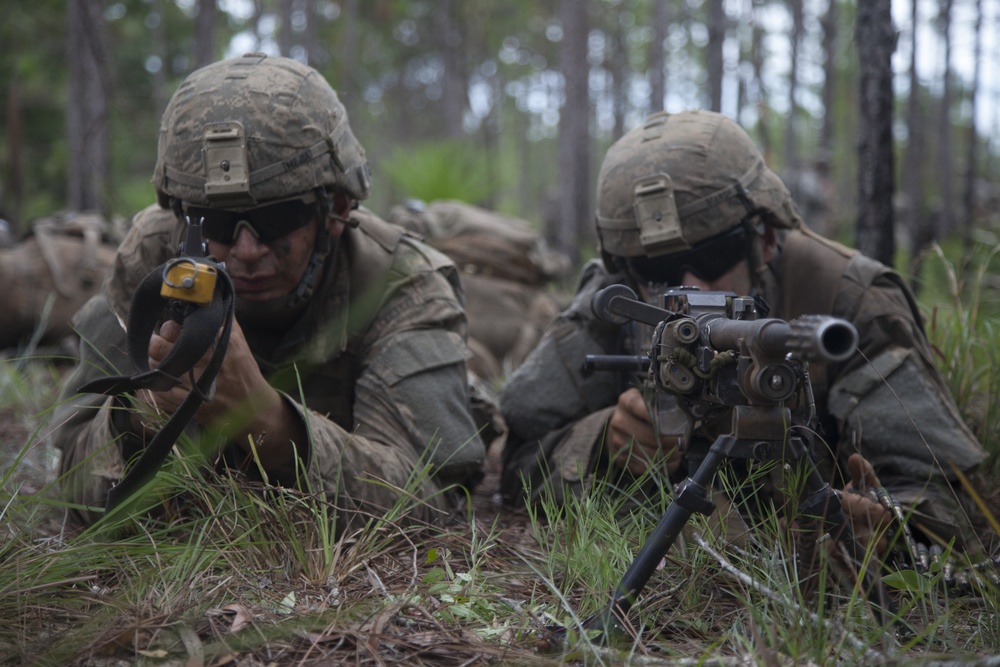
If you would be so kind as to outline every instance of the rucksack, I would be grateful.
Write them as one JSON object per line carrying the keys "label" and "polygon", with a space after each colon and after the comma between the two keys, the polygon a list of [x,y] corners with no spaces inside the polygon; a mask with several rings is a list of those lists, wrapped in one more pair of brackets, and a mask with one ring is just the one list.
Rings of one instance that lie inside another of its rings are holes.
{"label": "rucksack", "polygon": [[393,207],[387,219],[421,235],[425,242],[450,256],[464,272],[498,277],[532,286],[541,286],[563,276],[569,267],[569,259],[547,248],[544,238],[525,220],[456,200],[439,200],[427,204],[412,200],[406,204]]}

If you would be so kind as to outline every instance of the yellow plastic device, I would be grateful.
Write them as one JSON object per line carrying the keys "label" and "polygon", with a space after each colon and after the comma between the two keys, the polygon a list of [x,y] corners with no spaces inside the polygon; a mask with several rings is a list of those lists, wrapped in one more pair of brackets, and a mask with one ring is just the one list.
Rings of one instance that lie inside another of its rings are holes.
{"label": "yellow plastic device", "polygon": [[164,269],[160,295],[166,298],[176,299],[200,305],[208,305],[212,300],[218,276],[218,270],[215,266],[189,258],[178,258],[169,263]]}

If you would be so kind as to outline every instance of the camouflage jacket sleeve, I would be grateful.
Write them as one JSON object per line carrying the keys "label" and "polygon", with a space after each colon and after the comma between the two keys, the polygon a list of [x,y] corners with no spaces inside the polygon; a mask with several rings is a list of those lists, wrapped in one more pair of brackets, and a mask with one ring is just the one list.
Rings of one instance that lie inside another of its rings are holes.
{"label": "camouflage jacket sleeve", "polygon": [[123,436],[113,428],[112,418],[124,408],[113,398],[97,394],[79,394],[77,390],[87,382],[109,375],[131,374],[131,363],[128,357],[124,332],[103,295],[97,295],[87,302],[74,318],[74,325],[79,335],[79,363],[64,385],[53,415],[52,444],[62,452],[60,463],[60,482],[67,500],[75,505],[71,511],[77,519],[89,524],[101,516],[97,509],[103,509],[108,491],[121,475],[124,465],[122,448],[135,444],[123,442]]}
{"label": "camouflage jacket sleeve", "polygon": [[584,269],[574,301],[556,320],[527,360],[508,378],[500,397],[501,409],[509,430],[505,447],[502,492],[508,503],[519,504],[525,501],[525,484],[530,485],[530,496],[535,497],[546,485],[558,494],[573,492],[598,465],[606,423],[624,386],[619,374],[611,372],[584,372],[583,364],[586,354],[620,354],[617,328],[598,321],[590,313],[590,299],[595,292],[613,281],[598,263],[592,263]]}
{"label": "camouflage jacket sleeve", "polygon": [[390,296],[363,337],[360,354],[362,370],[355,385],[353,411],[354,429],[349,432],[318,412],[297,405],[310,433],[310,478],[348,506],[382,513],[401,497],[397,490],[418,484],[411,492],[429,504],[417,511],[422,519],[429,519],[445,505],[441,488],[453,484],[469,485],[480,473],[486,451],[471,417],[465,366],[465,319],[460,300],[460,289],[450,261],[428,248],[403,245],[386,290]]}

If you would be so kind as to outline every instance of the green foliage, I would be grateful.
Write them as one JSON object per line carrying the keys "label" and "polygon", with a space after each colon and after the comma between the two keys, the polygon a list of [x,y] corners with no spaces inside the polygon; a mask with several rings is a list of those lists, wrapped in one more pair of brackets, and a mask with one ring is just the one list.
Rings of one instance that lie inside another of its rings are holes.
{"label": "green foliage", "polygon": [[928,315],[928,332],[936,353],[936,360],[959,408],[975,433],[992,457],[991,473],[1000,474],[1000,336],[1000,299],[994,286],[1000,276],[1000,245],[978,244],[966,255],[956,242],[947,246],[934,245],[929,261],[924,262],[921,300]]}
{"label": "green foliage", "polygon": [[395,149],[381,166],[381,170],[387,177],[390,184],[405,197],[431,201],[441,199],[458,199],[472,203],[480,202],[489,196],[491,185],[488,175],[486,163],[482,155],[471,147],[471,142],[454,140],[425,143],[414,147]]}

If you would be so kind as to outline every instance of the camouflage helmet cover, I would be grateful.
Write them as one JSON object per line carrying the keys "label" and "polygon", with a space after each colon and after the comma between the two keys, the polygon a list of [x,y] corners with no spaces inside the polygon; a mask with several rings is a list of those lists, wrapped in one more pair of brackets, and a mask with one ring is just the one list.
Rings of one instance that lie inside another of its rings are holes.
{"label": "camouflage helmet cover", "polygon": [[365,152],[349,127],[346,111],[336,93],[319,72],[292,59],[253,53],[205,66],[189,75],[168,103],[161,122],[153,182],[161,205],[167,206],[171,197],[193,204],[223,208],[241,208],[323,187],[343,191],[355,200],[364,200],[369,192],[370,174]]}
{"label": "camouflage helmet cover", "polygon": [[752,211],[760,213],[770,225],[781,228],[799,227],[802,221],[783,182],[768,168],[753,141],[739,125],[721,114],[699,110],[672,114],[661,112],[651,116],[640,126],[623,135],[607,152],[598,174],[596,226],[602,254],[621,257],[658,256],[686,250],[698,243],[735,227]]}

